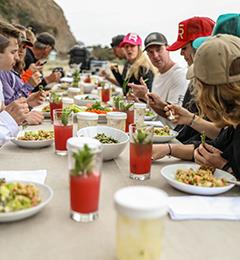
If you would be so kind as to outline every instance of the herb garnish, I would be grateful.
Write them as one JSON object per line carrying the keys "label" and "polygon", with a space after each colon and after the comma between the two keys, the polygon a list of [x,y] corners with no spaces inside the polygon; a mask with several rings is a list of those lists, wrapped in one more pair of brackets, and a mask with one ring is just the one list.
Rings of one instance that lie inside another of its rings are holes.
{"label": "herb garnish", "polygon": [[73,153],[73,157],[75,160],[74,169],[71,170],[71,175],[74,176],[89,175],[92,173],[93,165],[93,161],[94,155],[91,151],[87,144],[84,144],[83,149],[80,151]]}

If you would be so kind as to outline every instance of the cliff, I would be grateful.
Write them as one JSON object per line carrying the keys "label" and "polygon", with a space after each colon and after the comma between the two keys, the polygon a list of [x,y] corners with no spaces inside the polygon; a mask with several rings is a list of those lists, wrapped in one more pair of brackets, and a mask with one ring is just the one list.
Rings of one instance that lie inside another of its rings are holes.
{"label": "cliff", "polygon": [[52,0],[39,0],[35,1],[31,0],[0,0],[0,17],[7,21],[21,24],[27,27],[31,26],[36,33],[46,31],[52,34],[56,37],[56,49],[61,53],[67,53],[70,48],[74,45],[76,41],[68,25],[66,20],[62,9]]}

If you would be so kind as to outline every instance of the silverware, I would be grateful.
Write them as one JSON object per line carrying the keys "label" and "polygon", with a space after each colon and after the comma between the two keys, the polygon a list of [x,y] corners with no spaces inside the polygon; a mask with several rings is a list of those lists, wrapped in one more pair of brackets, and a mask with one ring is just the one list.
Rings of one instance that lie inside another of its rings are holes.
{"label": "silverware", "polygon": [[226,182],[227,182],[231,184],[236,184],[234,185],[240,186],[240,181],[230,180],[226,180],[225,178]]}

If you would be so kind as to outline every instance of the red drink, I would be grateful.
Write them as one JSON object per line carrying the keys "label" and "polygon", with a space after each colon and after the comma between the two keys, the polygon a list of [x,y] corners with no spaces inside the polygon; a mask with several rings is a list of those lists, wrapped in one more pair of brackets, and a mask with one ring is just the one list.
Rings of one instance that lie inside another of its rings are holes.
{"label": "red drink", "polygon": [[53,120],[53,110],[56,109],[62,109],[63,104],[61,103],[63,102],[55,103],[51,103],[50,101],[50,114],[52,122]]}
{"label": "red drink", "polygon": [[73,211],[85,214],[94,212],[98,211],[99,192],[100,188],[100,177],[99,173],[95,172],[89,175],[77,176],[70,176],[70,194],[71,208]]}
{"label": "red drink", "polygon": [[152,143],[148,144],[130,143],[130,172],[134,174],[143,174],[150,173],[151,165],[152,147]]}
{"label": "red drink", "polygon": [[102,102],[106,102],[105,103],[109,101],[110,99],[110,90],[111,89],[107,88],[108,89],[102,88],[101,92]]}
{"label": "red drink", "polygon": [[67,140],[71,137],[72,137],[73,133],[73,126],[71,125],[65,125],[67,126],[61,125],[54,125],[55,144],[55,150],[58,151],[65,151],[67,150],[66,147]]}
{"label": "red drink", "polygon": [[130,110],[126,111],[127,115],[126,124],[125,132],[129,132],[129,125],[133,123],[134,123],[134,110]]}

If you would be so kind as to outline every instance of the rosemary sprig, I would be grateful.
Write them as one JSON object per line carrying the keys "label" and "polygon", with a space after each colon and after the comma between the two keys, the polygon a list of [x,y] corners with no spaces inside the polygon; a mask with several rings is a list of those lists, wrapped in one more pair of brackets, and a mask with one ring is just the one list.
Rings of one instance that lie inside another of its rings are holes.
{"label": "rosemary sprig", "polygon": [[71,170],[71,175],[74,176],[89,175],[92,173],[93,165],[93,161],[94,155],[91,151],[91,150],[86,143],[80,152],[73,153],[73,157],[75,161],[74,167],[75,168]]}
{"label": "rosemary sprig", "polygon": [[206,142],[206,134],[204,130],[201,135],[201,143],[204,145]]}

